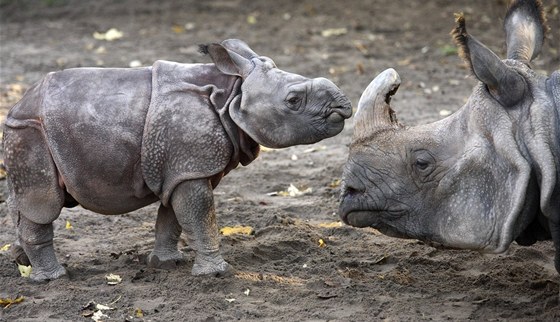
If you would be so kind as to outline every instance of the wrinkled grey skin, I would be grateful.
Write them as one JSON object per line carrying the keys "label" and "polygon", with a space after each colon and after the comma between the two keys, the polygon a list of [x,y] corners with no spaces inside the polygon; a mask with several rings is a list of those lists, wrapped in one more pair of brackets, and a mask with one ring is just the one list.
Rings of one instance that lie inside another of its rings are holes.
{"label": "wrinkled grey skin", "polygon": [[259,144],[273,148],[312,143],[337,134],[343,129],[345,119],[351,116],[351,103],[334,84],[323,78],[310,79],[277,69],[272,60],[256,54],[240,40],[227,40],[219,44],[211,44],[200,48],[213,59],[214,64],[182,64],[159,61],[149,68],[127,69],[78,68],[51,73],[28,90],[22,99],[9,112],[4,130],[4,147],[9,189],[8,207],[17,229],[17,239],[13,252],[16,262],[33,266],[31,278],[38,281],[50,280],[65,275],[66,271],[57,261],[53,247],[53,222],[59,215],[62,207],[81,206],[102,214],[122,214],[161,200],[157,217],[155,246],[148,258],[148,265],[158,267],[168,267],[183,259],[183,255],[177,248],[178,239],[183,229],[196,254],[192,275],[219,274],[227,271],[228,265],[219,253],[218,236],[212,191],[224,175],[240,163],[246,165],[258,156]]}
{"label": "wrinkled grey skin", "polygon": [[540,3],[533,1],[513,1],[505,20],[508,59],[502,60],[466,32],[463,17],[457,19],[458,24],[453,33],[465,59],[480,82],[474,89],[466,104],[453,115],[434,123],[410,127],[399,124],[389,104],[400,83],[399,75],[392,69],[386,70],[372,81],[361,97],[355,119],[355,128],[348,159],[343,172],[343,184],[339,214],[345,223],[358,227],[371,226],[390,236],[412,238],[439,243],[450,247],[470,249],[496,253],[504,252],[514,240],[523,245],[529,245],[539,240],[553,239],[557,250],[555,264],[560,273],[560,71],[556,71],[549,77],[536,73],[528,67],[530,60],[536,56],[541,47],[545,28]]}

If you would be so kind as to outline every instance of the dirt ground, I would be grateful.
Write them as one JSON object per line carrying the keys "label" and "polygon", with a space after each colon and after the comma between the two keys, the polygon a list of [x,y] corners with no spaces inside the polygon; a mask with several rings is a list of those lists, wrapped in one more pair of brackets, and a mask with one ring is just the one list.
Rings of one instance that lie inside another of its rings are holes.
{"label": "dirt ground", "polygon": [[[358,229],[341,225],[337,215],[339,180],[353,129],[351,119],[340,135],[313,145],[266,151],[252,164],[232,171],[215,191],[219,227],[251,226],[254,234],[221,236],[222,255],[236,269],[230,277],[191,277],[192,251],[183,239],[180,247],[188,256],[188,261],[174,270],[148,269],[142,261],[153,245],[156,204],[123,216],[102,216],[80,208],[65,209],[55,224],[55,250],[71,277],[38,285],[21,277],[5,246],[0,252],[0,299],[23,297],[23,301],[1,309],[0,321],[88,321],[96,310],[90,301],[112,308],[98,310],[106,321],[406,321],[427,320],[558,321],[560,317],[559,295],[560,279],[552,265],[554,250],[550,241],[527,247],[513,246],[502,256],[437,248],[418,241],[387,238],[373,229]],[[392,102],[402,122],[411,125],[434,121],[459,108],[466,100],[475,82],[456,55],[449,33],[453,25],[453,12],[465,11],[470,32],[503,57],[505,47],[501,24],[506,1],[471,0],[315,1],[245,1],[241,0],[197,1],[67,0],[17,1],[1,0],[0,5],[0,114],[4,115],[29,86],[49,71],[82,66],[124,67],[150,64],[158,59],[186,62],[209,62],[197,52],[197,44],[232,38],[244,39],[256,52],[273,58],[280,68],[312,77],[328,77],[341,87],[356,105],[362,90],[378,72],[392,66],[399,72],[404,83]],[[544,0],[552,29],[540,57],[534,61],[533,68],[544,73],[559,69],[560,20],[558,1]],[[2,202],[0,206],[0,248],[14,241],[14,228]],[[122,38],[112,41],[94,39],[94,32],[104,33],[114,27],[123,33]],[[291,184],[310,193],[296,197],[269,194],[287,190]],[[106,276],[111,273],[122,277],[122,283],[108,286]]]}

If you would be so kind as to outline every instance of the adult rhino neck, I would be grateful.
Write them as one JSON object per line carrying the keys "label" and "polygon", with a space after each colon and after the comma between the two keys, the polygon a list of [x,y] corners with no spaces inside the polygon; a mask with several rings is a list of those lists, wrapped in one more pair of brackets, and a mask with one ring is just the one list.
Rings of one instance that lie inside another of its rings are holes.
{"label": "adult rhino neck", "polygon": [[530,71],[525,73],[525,78],[529,85],[531,92],[531,100],[523,108],[521,116],[516,119],[526,151],[531,162],[539,183],[540,195],[540,207],[543,214],[560,225],[560,169],[557,165],[560,160],[560,72],[554,72],[548,80]]}

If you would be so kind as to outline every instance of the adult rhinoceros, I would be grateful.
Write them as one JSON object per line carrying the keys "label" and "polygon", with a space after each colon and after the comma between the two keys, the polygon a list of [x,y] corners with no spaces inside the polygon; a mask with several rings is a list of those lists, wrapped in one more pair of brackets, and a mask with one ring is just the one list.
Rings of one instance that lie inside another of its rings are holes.
{"label": "adult rhinoceros", "polygon": [[344,222],[357,227],[372,226],[388,235],[437,242],[448,246],[500,253],[505,251],[514,240],[523,245],[529,245],[539,240],[552,239],[556,248],[555,267],[560,271],[560,71],[553,72],[551,76],[542,75],[529,68],[530,61],[539,54],[547,28],[541,2],[518,0],[510,5],[505,20],[507,59],[503,60],[466,32],[464,16],[457,15],[457,24],[452,33],[462,56],[480,83],[476,87],[465,105],[451,116],[434,123],[410,127],[399,124],[389,104],[400,83],[399,75],[392,69],[386,70],[371,82],[361,97],[355,119],[355,127],[348,159],[343,174],[343,184],[339,214]]}
{"label": "adult rhinoceros", "polygon": [[27,91],[23,98],[9,111],[4,130],[4,149],[9,191],[8,207],[17,229],[17,239],[13,251],[17,262],[33,266],[33,280],[51,280],[67,273],[54,256],[52,223],[59,215],[62,207],[79,205],[104,215],[125,213],[161,200],[156,223],[155,248],[148,258],[149,265],[158,266],[183,259],[177,243],[182,230],[186,230],[189,243],[197,253],[192,270],[193,275],[222,273],[229,267],[220,254],[212,191],[221,178],[240,163],[245,165],[256,159],[260,144],[273,148],[312,143],[337,134],[343,129],[345,119],[351,116],[351,104],[338,87],[325,78],[310,79],[278,69],[270,58],[259,56],[240,40],[227,40],[219,43],[202,46],[202,51],[210,56],[214,64],[186,64],[158,61],[151,67],[131,69],[79,68],[50,73]]}

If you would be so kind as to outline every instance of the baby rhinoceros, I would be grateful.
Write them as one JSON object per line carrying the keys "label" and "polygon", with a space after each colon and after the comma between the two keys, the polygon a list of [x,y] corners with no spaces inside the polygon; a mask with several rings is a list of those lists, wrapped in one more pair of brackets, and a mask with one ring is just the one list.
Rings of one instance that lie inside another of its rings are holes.
{"label": "baby rhinoceros", "polygon": [[464,16],[457,15],[457,25],[452,32],[462,55],[479,82],[465,105],[451,116],[431,124],[408,127],[399,124],[389,104],[400,83],[399,75],[393,69],[388,69],[373,80],[362,95],[355,117],[355,126],[349,155],[343,174],[343,184],[339,214],[345,223],[359,227],[371,226],[390,236],[433,241],[447,246],[498,253],[506,250],[513,241],[527,246],[541,240],[552,239],[556,250],[555,267],[560,272],[560,72],[556,70],[550,77],[532,71],[528,64],[540,51],[546,29],[542,4],[538,1],[518,0],[510,5],[505,20],[507,59],[503,60],[466,32]]}
{"label": "baby rhinoceros", "polygon": [[23,98],[10,111],[4,127],[4,148],[9,190],[8,207],[17,229],[17,239],[13,252],[16,262],[33,266],[31,278],[38,281],[54,279],[67,273],[56,259],[53,247],[53,222],[59,215],[62,208],[80,205],[100,214],[122,214],[160,201],[156,224],[155,246],[148,258],[148,264],[157,267],[181,260],[184,255],[176,248],[182,229],[196,253],[192,275],[217,274],[227,271],[228,265],[220,255],[212,189],[218,185],[220,179],[239,164],[247,165],[257,157],[260,145],[274,148],[313,143],[338,134],[352,113],[351,104],[338,87],[325,78],[310,79],[278,69],[270,58],[259,56],[240,40],[226,40],[221,43],[201,46],[201,51],[212,58],[212,64],[184,64],[157,60],[152,67],[129,69],[103,68],[77,68],[50,73],[27,91]]}

